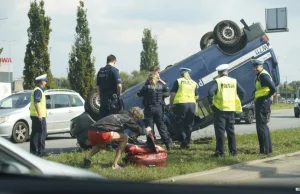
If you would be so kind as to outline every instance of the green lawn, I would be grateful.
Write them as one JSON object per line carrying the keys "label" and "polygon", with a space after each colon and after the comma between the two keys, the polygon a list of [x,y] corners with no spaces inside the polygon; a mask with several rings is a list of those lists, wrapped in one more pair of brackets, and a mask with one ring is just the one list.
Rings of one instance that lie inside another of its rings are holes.
{"label": "green lawn", "polygon": [[[114,179],[134,181],[148,181],[166,178],[173,176],[202,171],[243,162],[267,157],[258,153],[258,142],[256,134],[251,134],[249,135],[237,135],[237,147],[239,155],[236,157],[231,157],[227,155],[223,158],[216,158],[212,157],[215,147],[215,139],[204,139],[193,142],[189,150],[181,150],[177,147],[174,147],[171,152],[168,153],[167,167],[155,168],[136,168],[132,166],[127,166],[123,169],[117,170],[112,170],[110,169],[115,153],[110,151],[102,151],[99,155],[94,156],[92,166],[88,170],[98,173],[107,177],[107,178]],[[273,152],[271,156],[294,152],[300,149],[300,128],[296,129],[290,130],[282,130],[276,131],[271,134],[273,146]],[[83,159],[86,153],[87,152],[77,153],[63,153],[59,155],[53,155],[46,158],[46,159],[77,167],[81,167]],[[225,147],[227,147],[227,142],[225,142]]]}
{"label": "green lawn", "polygon": [[292,104],[278,103],[278,105],[275,101],[273,105],[272,103],[271,110],[275,110],[288,109],[293,109],[294,105]]}

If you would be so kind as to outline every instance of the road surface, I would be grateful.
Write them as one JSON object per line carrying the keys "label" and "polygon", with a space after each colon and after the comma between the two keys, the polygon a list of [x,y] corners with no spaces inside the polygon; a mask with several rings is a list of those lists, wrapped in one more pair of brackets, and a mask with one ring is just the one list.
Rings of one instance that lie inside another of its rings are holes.
{"label": "road surface", "polygon": [[[269,125],[269,127],[272,131],[280,129],[288,129],[293,128],[300,127],[300,119],[294,117],[293,108],[288,110],[279,110],[271,112],[271,119]],[[59,134],[57,135],[51,135],[47,137],[46,144],[46,148],[48,152],[57,153],[64,151],[74,150],[76,147],[76,139],[71,138],[69,134]],[[256,133],[255,123],[249,124],[242,123],[235,125],[235,130],[237,134],[243,134]],[[209,137],[214,136],[214,132],[213,125],[211,125],[206,128],[192,133],[192,139],[196,139],[202,137]],[[29,151],[29,142],[26,142],[18,145],[28,151]],[[158,134],[158,132],[155,133]]]}

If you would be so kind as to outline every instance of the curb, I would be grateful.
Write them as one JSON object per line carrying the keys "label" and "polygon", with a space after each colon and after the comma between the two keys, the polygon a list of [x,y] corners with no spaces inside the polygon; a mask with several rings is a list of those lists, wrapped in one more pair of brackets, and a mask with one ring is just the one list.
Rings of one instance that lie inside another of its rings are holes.
{"label": "curb", "polygon": [[[300,151],[297,151],[297,152],[285,154],[280,155],[268,158],[255,160],[232,165],[230,166],[221,167],[210,170],[199,172],[183,175],[168,178],[149,182],[150,183],[172,183],[179,180],[183,180],[201,176],[208,175],[225,171],[232,169],[236,167],[240,167],[248,165],[251,165],[268,161],[281,159],[287,157],[289,157],[300,154]],[[261,176],[273,174],[277,172],[277,168],[275,169],[267,170],[255,172],[246,173],[238,177],[222,181],[217,183],[225,183],[230,182],[234,180],[239,179],[238,181],[251,180],[260,178]]]}

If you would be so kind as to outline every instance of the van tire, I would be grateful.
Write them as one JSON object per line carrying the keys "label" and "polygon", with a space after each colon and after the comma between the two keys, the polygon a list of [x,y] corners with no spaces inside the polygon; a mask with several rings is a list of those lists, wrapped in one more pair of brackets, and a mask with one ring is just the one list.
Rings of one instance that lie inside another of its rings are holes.
{"label": "van tire", "polygon": [[88,95],[87,99],[85,103],[85,111],[89,113],[91,115],[95,116],[99,116],[100,102],[100,97],[98,92],[98,88],[97,87],[93,89]]}
{"label": "van tire", "polygon": [[234,22],[229,20],[224,20],[220,22],[215,26],[213,33],[215,40],[220,46],[227,47],[232,47],[238,44],[241,38],[242,34],[240,27]]}
{"label": "van tire", "polygon": [[214,36],[212,30],[211,32],[207,32],[207,33],[203,35],[200,41],[200,46],[201,50],[203,50],[208,47],[212,45],[212,43],[213,45],[215,41],[214,40]]}

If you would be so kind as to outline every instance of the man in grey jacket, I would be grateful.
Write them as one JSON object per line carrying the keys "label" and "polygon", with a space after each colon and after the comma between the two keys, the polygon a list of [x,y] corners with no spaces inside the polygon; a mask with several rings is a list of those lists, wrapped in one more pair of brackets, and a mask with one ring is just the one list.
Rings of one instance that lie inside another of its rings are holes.
{"label": "man in grey jacket", "polygon": [[88,143],[93,147],[88,155],[84,160],[84,167],[89,167],[91,164],[91,157],[98,153],[101,149],[105,148],[105,145],[111,143],[109,142],[115,141],[119,143],[119,145],[116,151],[116,155],[112,167],[113,169],[117,169],[121,167],[118,164],[122,153],[123,153],[125,148],[128,141],[128,136],[122,132],[126,129],[129,129],[141,135],[147,135],[151,131],[151,127],[142,128],[136,123],[144,119],[144,115],[142,110],[138,107],[133,107],[127,111],[120,111],[119,113],[110,115],[103,118],[90,126],[88,133]]}

